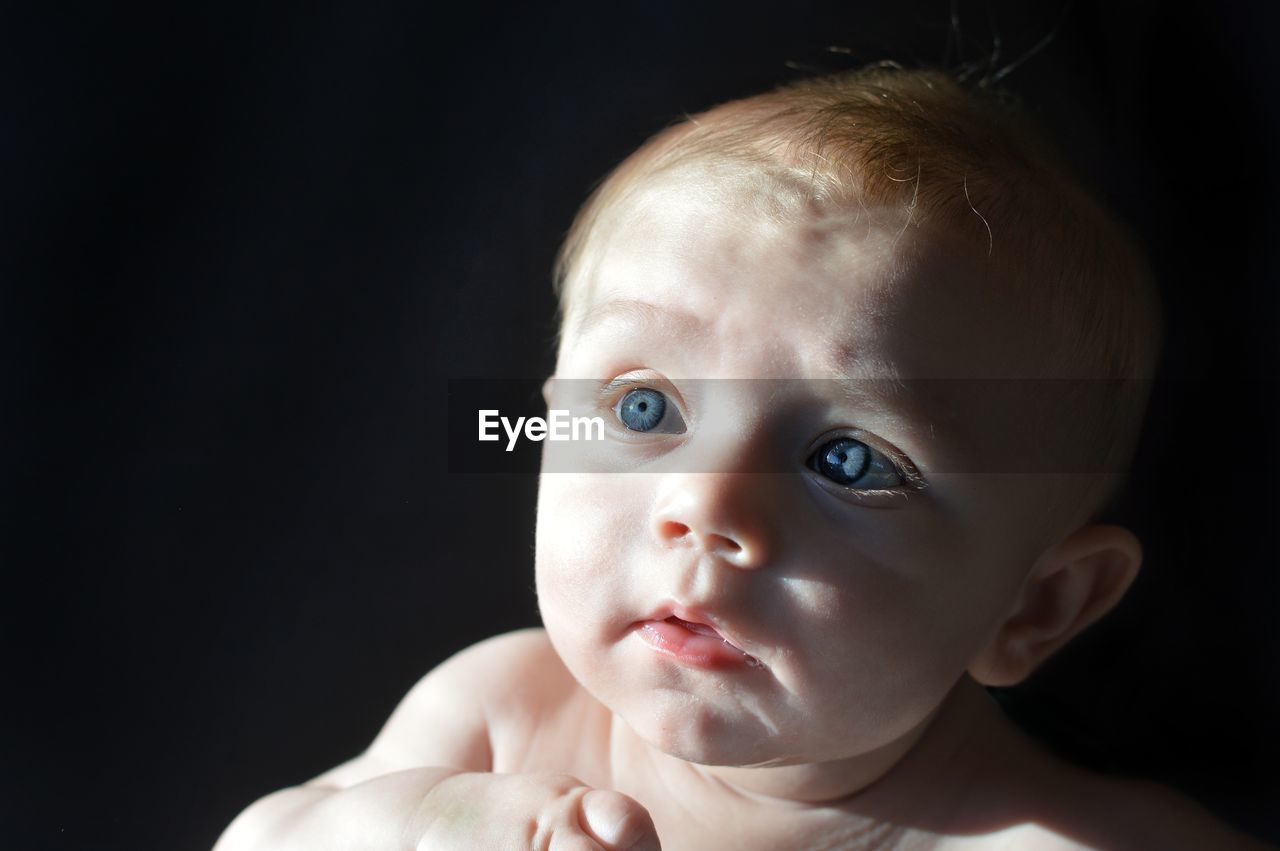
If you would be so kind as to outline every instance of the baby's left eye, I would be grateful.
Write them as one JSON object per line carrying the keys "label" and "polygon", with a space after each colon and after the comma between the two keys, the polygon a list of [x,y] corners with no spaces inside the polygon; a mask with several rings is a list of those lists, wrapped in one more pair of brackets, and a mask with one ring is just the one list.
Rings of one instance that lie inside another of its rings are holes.
{"label": "baby's left eye", "polygon": [[875,490],[892,488],[904,484],[904,479],[893,463],[885,454],[858,440],[846,436],[826,442],[810,456],[807,463],[810,468],[837,484],[848,488]]}

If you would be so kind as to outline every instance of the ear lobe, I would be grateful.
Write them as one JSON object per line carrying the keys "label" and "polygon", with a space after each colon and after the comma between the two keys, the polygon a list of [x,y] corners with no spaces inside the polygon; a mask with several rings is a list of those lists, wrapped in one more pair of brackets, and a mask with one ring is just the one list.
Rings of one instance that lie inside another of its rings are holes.
{"label": "ear lobe", "polygon": [[552,399],[555,377],[553,376],[547,379],[543,384],[541,390],[542,396],[549,410],[552,405]]}
{"label": "ear lobe", "polygon": [[977,681],[988,686],[1008,686],[1018,683],[1069,640],[1106,614],[1122,597],[1136,577],[1142,560],[1141,545],[1131,531],[1115,525],[1092,525],[1081,528],[1043,554],[1026,579],[1014,607],[990,643],[978,655],[968,670]]}

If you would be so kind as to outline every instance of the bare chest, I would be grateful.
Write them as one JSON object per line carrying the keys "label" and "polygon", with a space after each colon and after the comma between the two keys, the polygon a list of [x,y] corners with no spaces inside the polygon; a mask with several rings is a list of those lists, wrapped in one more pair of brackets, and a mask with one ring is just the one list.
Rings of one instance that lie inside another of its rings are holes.
{"label": "bare chest", "polygon": [[[932,830],[908,816],[884,823],[848,810],[773,806],[745,799],[713,784],[684,763],[672,770],[672,758],[650,752],[604,707],[575,685],[577,691],[555,705],[554,711],[512,713],[490,729],[494,772],[542,772],[572,775],[590,787],[613,789],[633,797],[651,813],[666,851],[729,848],[745,851],[835,851],[1059,851],[1113,847],[1145,847],[1134,838],[1159,835],[1162,848],[1249,847],[1199,816],[1187,816],[1177,807],[1148,803],[1150,796],[1120,795],[1113,783],[1074,786],[1072,794],[1056,795],[1054,804],[1006,811],[997,819],[979,819],[988,829],[971,830],[975,820],[966,818],[970,830]],[[1118,825],[1107,825],[1109,815],[1125,814]],[[1211,836],[1217,844],[1197,844]]]}
{"label": "bare chest", "polygon": [[980,849],[1062,849],[1071,847],[1033,830],[1004,831],[990,836],[945,837],[907,826],[877,823],[841,810],[771,808],[707,786],[693,774],[667,771],[642,750],[627,746],[611,713],[584,694],[566,702],[562,710],[546,715],[512,719],[493,735],[494,770],[500,772],[542,772],[572,775],[593,788],[608,788],[625,793],[646,807],[655,822],[665,851],[688,851],[724,848],[753,851],[976,851]]}

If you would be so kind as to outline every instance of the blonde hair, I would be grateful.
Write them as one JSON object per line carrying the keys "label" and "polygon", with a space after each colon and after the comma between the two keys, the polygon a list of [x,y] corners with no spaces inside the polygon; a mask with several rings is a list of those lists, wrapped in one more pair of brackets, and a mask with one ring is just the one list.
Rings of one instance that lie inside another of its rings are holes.
{"label": "blonde hair", "polygon": [[[595,189],[577,215],[558,254],[554,275],[563,326],[588,254],[607,226],[606,215],[652,179],[686,164],[711,165],[722,170],[791,175],[805,185],[810,208],[888,208],[901,210],[908,225],[930,225],[960,237],[986,259],[995,280],[1057,333],[1048,335],[1079,376],[1122,382],[1152,378],[1159,346],[1160,309],[1150,270],[1134,236],[1091,195],[1006,97],[965,87],[943,72],[905,69],[884,64],[860,70],[802,80],[686,118],[649,139]],[[1120,408],[1107,401],[1107,455],[1123,470],[1137,435],[1147,396],[1127,388]]]}
{"label": "blonde hair", "polygon": [[802,80],[689,117],[654,136],[610,174],[589,197],[572,224],[555,262],[554,283],[564,311],[575,269],[595,237],[601,216],[646,180],[681,164],[702,161],[781,169],[806,176],[813,200],[826,204],[865,204],[902,208],[914,224],[935,223],[974,241],[996,266],[1016,271],[1012,285],[1032,292],[1070,338],[1070,349],[1099,368],[1097,377],[1123,378],[1150,377],[1158,347],[1160,323],[1158,302],[1147,264],[1131,233],[1096,201],[1008,100],[984,91],[968,90],[944,73],[878,65],[857,71]]}

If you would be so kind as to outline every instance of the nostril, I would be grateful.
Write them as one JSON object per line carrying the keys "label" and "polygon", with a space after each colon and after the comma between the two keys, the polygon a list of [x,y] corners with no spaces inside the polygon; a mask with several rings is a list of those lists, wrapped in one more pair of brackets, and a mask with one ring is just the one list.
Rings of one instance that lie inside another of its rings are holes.
{"label": "nostril", "polygon": [[659,530],[661,535],[664,539],[676,539],[681,538],[688,534],[690,530],[686,525],[675,521],[665,521],[660,524]]}
{"label": "nostril", "polygon": [[743,548],[734,540],[725,536],[715,535],[711,535],[712,541],[724,550],[732,552],[739,552]]}
{"label": "nostril", "polygon": [[737,560],[745,548],[732,537],[716,533],[696,534],[691,527],[681,522],[673,520],[664,520],[656,526],[659,539],[670,544],[680,542],[684,544],[693,543],[706,552],[732,556]]}

